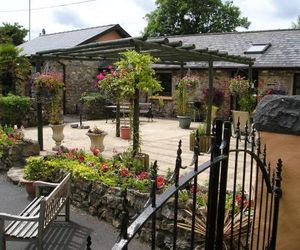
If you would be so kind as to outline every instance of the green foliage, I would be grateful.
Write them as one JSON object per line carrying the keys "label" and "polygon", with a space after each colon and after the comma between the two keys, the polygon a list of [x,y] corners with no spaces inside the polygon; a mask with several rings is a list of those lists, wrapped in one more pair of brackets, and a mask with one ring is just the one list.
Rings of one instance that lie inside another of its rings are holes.
{"label": "green foliage", "polygon": [[195,135],[196,135],[197,130],[199,135],[199,136],[204,135],[206,135],[206,131],[207,125],[206,123],[200,123],[197,129],[192,131],[191,133]]}
{"label": "green foliage", "polygon": [[155,77],[155,72],[152,68],[151,65],[158,61],[150,55],[148,54],[141,54],[135,51],[127,51],[122,53],[121,52],[122,59],[116,63],[117,69],[118,70],[126,72],[119,80],[120,85],[122,90],[122,96],[133,97],[136,88],[146,93],[153,93],[157,92],[162,91],[162,87]]}
{"label": "green foliage", "polygon": [[[55,174],[60,168],[72,173],[75,177],[87,180],[98,180],[109,186],[120,187],[125,188],[125,187],[138,189],[139,191],[146,192],[150,191],[150,176],[148,172],[141,170],[139,165],[132,160],[133,159],[124,161],[118,157],[114,157],[110,159],[105,159],[101,156],[89,154],[77,149],[71,149],[69,152],[65,153],[60,152],[56,155],[41,157],[30,157],[26,165],[26,169],[34,169],[39,174],[43,174],[38,171],[43,170],[48,178],[48,173]],[[126,164],[132,164],[130,166]]]}
{"label": "green foliage", "polygon": [[7,132],[9,131],[7,130],[5,130],[0,127],[0,157],[2,157],[4,152],[5,147],[6,147],[10,146],[14,144],[14,141],[9,137]]}
{"label": "green foliage", "polygon": [[298,19],[294,22],[292,22],[292,27],[291,25],[292,29],[300,29],[300,15],[298,15],[297,18]]}
{"label": "green foliage", "polygon": [[251,89],[251,83],[243,77],[237,76],[230,80],[229,81],[229,86],[230,92],[238,97],[238,103],[240,107],[241,111],[247,111],[251,113],[255,108],[256,106],[256,97],[255,97],[253,89]]}
{"label": "green foliage", "polygon": [[63,122],[61,106],[61,100],[62,90],[64,86],[64,83],[61,74],[56,72],[48,72],[42,74],[38,73],[35,75],[34,82],[35,87],[39,93],[43,94],[44,93],[51,96],[51,111],[49,120],[50,124],[60,124]]}
{"label": "green foliage", "polygon": [[8,23],[2,23],[2,26],[0,26],[0,43],[4,44],[5,43],[11,43],[15,45],[16,46],[21,44],[24,43],[24,39],[28,32],[25,28],[17,23],[12,24]]}
{"label": "green foliage", "polygon": [[37,158],[29,157],[26,163],[26,166],[24,170],[24,177],[26,180],[30,180],[37,181],[35,180],[45,181],[49,181],[51,177],[54,173],[55,169],[50,166],[47,161],[43,161],[45,160],[41,157]]}
{"label": "green foliage", "polygon": [[232,32],[238,27],[248,28],[250,24],[247,18],[241,17],[241,13],[238,7],[233,5],[233,3],[228,1],[224,2],[220,0],[206,0],[202,1],[186,0],[156,0],[157,8],[145,16],[148,24],[144,31],[145,36],[154,36],[177,35],[216,32]]}
{"label": "green foliage", "polygon": [[191,83],[185,79],[181,79],[177,85],[176,88],[175,97],[176,95],[176,106],[177,114],[180,115],[185,116],[189,114],[190,110],[188,105],[189,95],[189,88],[191,89],[193,85],[191,85]]}
{"label": "green foliage", "polygon": [[27,97],[23,97],[11,94],[8,94],[8,96],[0,96],[0,124],[5,125],[9,125],[13,126],[17,124],[17,125],[21,125],[24,118],[28,112],[30,107],[30,99]]}
{"label": "green foliage", "polygon": [[29,79],[31,69],[31,65],[28,58],[22,55],[21,56],[22,49],[18,48],[11,44],[0,44],[0,85],[2,85],[2,93],[6,94],[11,91],[14,92],[16,91],[16,85],[20,84],[25,81]]}

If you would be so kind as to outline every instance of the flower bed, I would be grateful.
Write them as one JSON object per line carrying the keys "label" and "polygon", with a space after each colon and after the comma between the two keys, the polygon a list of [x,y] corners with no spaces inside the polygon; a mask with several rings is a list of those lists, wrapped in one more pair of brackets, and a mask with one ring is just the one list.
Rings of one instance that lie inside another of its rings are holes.
{"label": "flower bed", "polygon": [[[105,220],[118,228],[121,223],[121,217],[123,209],[122,204],[122,191],[126,186],[128,189],[127,196],[129,213],[131,217],[142,212],[145,204],[149,198],[150,184],[150,173],[144,170],[140,164],[131,159],[131,152],[127,151],[120,155],[116,155],[109,159],[104,159],[95,148],[92,155],[85,153],[81,150],[73,149],[68,152],[60,152],[55,155],[42,157],[33,157],[28,159],[28,165],[33,164],[42,164],[50,169],[53,174],[51,181],[58,182],[67,170],[72,173],[71,194],[71,198],[72,204],[87,211],[91,214]],[[178,229],[178,236],[177,249],[189,249],[190,225],[191,217],[189,213],[192,209],[192,194],[197,191],[197,218],[205,224],[206,216],[207,192],[205,188],[195,187],[189,184],[185,188],[179,192]],[[157,213],[157,246],[166,249],[172,249],[174,205],[174,201],[172,197]],[[244,194],[244,207],[242,212],[241,210],[242,194],[239,190],[233,200],[232,194],[227,194],[226,201],[227,224],[230,223],[231,213],[229,213],[233,203],[235,204],[235,223],[239,223],[240,211],[244,214],[243,219],[250,212],[249,208],[252,204],[248,201],[248,197]],[[145,241],[151,241],[151,224],[149,221],[141,231],[140,238]],[[161,192],[172,183],[165,181],[170,178],[159,175],[155,183]],[[196,239],[199,244],[204,242],[204,236],[205,228],[201,227],[196,233]],[[242,225],[248,222],[244,219]],[[225,235],[225,242],[229,238]]]}

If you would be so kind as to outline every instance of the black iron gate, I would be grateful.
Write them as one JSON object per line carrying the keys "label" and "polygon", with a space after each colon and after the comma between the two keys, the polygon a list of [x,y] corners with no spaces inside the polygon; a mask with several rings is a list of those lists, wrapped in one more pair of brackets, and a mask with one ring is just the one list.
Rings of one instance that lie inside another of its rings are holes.
{"label": "black iron gate", "polygon": [[[281,194],[281,175],[282,163],[279,158],[276,167],[272,169],[270,163],[267,163],[266,146],[262,149],[259,136],[253,128],[250,132],[246,124],[245,133],[241,136],[238,123],[237,126],[234,150],[230,149],[231,129],[231,123],[217,120],[212,131],[211,148],[211,160],[198,166],[199,146],[199,136],[196,135],[193,161],[194,169],[180,178],[180,169],[182,169],[181,151],[181,140],[178,148],[175,168],[170,187],[161,194],[157,196],[157,164],[154,162],[152,173],[152,188],[149,201],[144,210],[129,226],[128,202],[125,189],[124,195],[121,234],[112,249],[127,249],[130,241],[144,226],[147,221],[151,219],[151,248],[156,249],[156,236],[157,224],[156,213],[173,196],[174,206],[172,249],[177,249],[178,228],[186,228],[190,233],[188,249],[227,249],[275,249],[278,219],[279,205]],[[192,192],[192,208],[190,214],[190,225],[184,227],[178,221],[178,212],[179,192],[189,186],[198,189],[198,175],[209,169],[209,184],[207,192],[207,205],[205,217],[202,212],[202,221],[198,217],[197,192]],[[202,239],[198,235],[202,231]]]}

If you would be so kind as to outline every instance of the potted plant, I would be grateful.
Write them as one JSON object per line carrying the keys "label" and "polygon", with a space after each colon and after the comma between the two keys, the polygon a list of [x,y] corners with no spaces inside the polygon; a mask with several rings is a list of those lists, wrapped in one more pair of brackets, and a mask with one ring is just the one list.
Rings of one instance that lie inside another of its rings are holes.
{"label": "potted plant", "polygon": [[53,132],[52,138],[55,142],[56,146],[51,149],[57,151],[61,148],[61,143],[64,138],[63,130],[65,125],[63,122],[63,119],[61,105],[61,95],[64,84],[62,80],[62,77],[60,73],[52,72],[42,73],[44,74],[37,73],[34,80],[35,86],[38,94],[45,93],[51,98],[51,111],[49,120],[50,124],[49,127],[51,127]]}
{"label": "potted plant", "polygon": [[229,81],[229,87],[231,94],[232,94],[236,97],[240,110],[232,110],[232,117],[234,129],[236,129],[236,125],[239,119],[240,125],[240,130],[243,134],[246,124],[250,125],[250,115],[253,111],[255,109],[256,103],[256,97],[254,94],[254,89],[250,87],[253,85],[247,80],[244,77],[238,76]]}
{"label": "potted plant", "polygon": [[207,125],[205,123],[201,123],[196,130],[193,130],[190,134],[190,150],[193,151],[194,151],[195,141],[195,137],[198,130],[199,140],[199,152],[205,153],[208,152],[209,149],[211,144],[211,139],[209,135],[206,135],[206,129]]}
{"label": "potted plant", "polygon": [[189,90],[190,89],[192,88],[194,83],[190,78],[186,76],[179,81],[176,87],[176,93],[175,91],[176,101],[176,105],[177,117],[179,121],[179,127],[184,129],[188,129],[190,126],[191,122],[190,109],[188,105],[188,100],[189,100],[188,96]]}
{"label": "potted plant", "polygon": [[130,51],[130,50],[119,54],[122,59],[115,63],[116,70],[110,70],[110,72],[105,71],[102,75],[98,77],[99,81],[99,86],[105,89],[109,90],[111,89],[116,90],[119,99],[126,100],[130,100],[130,106],[133,116],[132,114],[133,140],[133,154],[137,153],[140,147],[139,122],[139,102],[140,92],[147,93],[151,92],[153,93],[158,92],[162,90],[162,88],[158,81],[155,78],[155,72],[150,65],[158,61],[148,54],[141,54],[135,51]]}
{"label": "potted plant", "polygon": [[85,134],[90,138],[91,144],[90,149],[92,152],[95,148],[99,150],[99,152],[103,152],[105,147],[104,146],[103,142],[104,138],[107,134],[106,132],[102,130],[95,126],[93,129],[89,129],[87,133]]}
{"label": "potted plant", "polygon": [[35,190],[33,185],[34,181],[49,181],[51,177],[54,173],[54,169],[52,168],[45,162],[43,157],[31,157],[27,159],[26,164],[24,170],[24,174],[23,178],[20,179],[20,183],[24,185],[27,192],[30,197],[34,197],[35,194]]}

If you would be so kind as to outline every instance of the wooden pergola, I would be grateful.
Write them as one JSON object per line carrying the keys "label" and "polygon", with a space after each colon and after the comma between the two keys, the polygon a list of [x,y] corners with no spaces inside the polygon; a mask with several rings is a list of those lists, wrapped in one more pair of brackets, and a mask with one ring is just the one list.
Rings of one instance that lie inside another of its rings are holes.
{"label": "wooden pergola", "polygon": [[[252,81],[252,68],[255,59],[237,55],[230,55],[224,51],[214,50],[207,48],[196,48],[195,44],[185,44],[181,41],[170,41],[166,38],[151,38],[138,37],[134,38],[127,38],[101,42],[97,42],[68,48],[48,50],[39,52],[32,56],[32,58],[36,63],[36,71],[41,72],[41,62],[53,60],[59,62],[60,60],[99,61],[118,61],[120,58],[120,53],[129,50],[134,50],[140,53],[146,53],[160,59],[159,64],[172,65],[180,65],[182,72],[185,65],[190,62],[208,62],[209,86],[209,96],[208,105],[207,124],[211,123],[212,96],[213,86],[213,62],[218,61],[223,61],[248,65],[248,77],[249,81]],[[38,136],[41,148],[43,148],[42,129],[42,125],[38,128]],[[38,116],[41,120],[41,104],[38,103],[38,107],[40,114]],[[139,129],[138,124],[134,124],[134,130]],[[207,126],[207,135],[210,131],[210,126]],[[40,120],[38,124],[43,124]]]}

